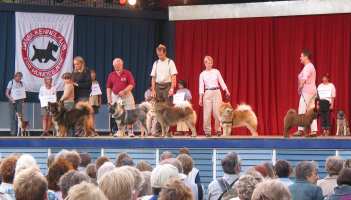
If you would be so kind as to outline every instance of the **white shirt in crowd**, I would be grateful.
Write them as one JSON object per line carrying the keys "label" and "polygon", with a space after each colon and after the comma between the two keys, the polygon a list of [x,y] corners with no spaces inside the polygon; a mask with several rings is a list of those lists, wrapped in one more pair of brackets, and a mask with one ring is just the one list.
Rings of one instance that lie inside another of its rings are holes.
{"label": "white shirt in crowd", "polygon": [[205,89],[214,88],[219,88],[219,84],[223,90],[227,90],[227,87],[218,69],[212,69],[210,70],[205,70],[200,73],[199,84],[199,91],[200,95],[205,93]]}
{"label": "white shirt in crowd", "polygon": [[323,196],[328,196],[334,194],[334,188],[337,187],[337,179],[338,175],[330,176],[329,175],[322,179],[317,181],[317,186],[321,187],[321,188],[323,192]]}
{"label": "white shirt in crowd", "polygon": [[[208,187],[208,196],[207,200],[218,200],[218,199],[223,192],[217,180],[215,180],[211,182]],[[224,173],[223,177],[225,181],[229,184],[233,183],[237,178],[238,180],[238,175],[234,174],[228,174]]]}
{"label": "white shirt in crowd", "polygon": [[336,97],[336,90],[334,84],[330,83],[327,84],[321,83],[318,87],[317,89],[319,97],[321,98],[319,99],[324,99],[329,101],[331,104],[331,99]]}
{"label": "white shirt in crowd", "polygon": [[171,77],[172,75],[176,75],[178,73],[174,61],[168,58],[167,57],[164,61],[160,60],[160,59],[154,62],[150,76],[157,78],[156,79],[156,83],[170,83],[171,81]]}

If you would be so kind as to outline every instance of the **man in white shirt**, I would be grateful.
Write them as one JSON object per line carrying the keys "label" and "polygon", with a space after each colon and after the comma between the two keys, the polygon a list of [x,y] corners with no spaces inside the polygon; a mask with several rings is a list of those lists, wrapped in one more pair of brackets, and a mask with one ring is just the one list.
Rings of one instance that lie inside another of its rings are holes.
{"label": "man in white shirt", "polygon": [[325,164],[325,168],[328,174],[325,178],[317,181],[317,185],[320,187],[321,187],[323,194],[324,197],[327,197],[333,194],[334,194],[334,188],[338,186],[337,181],[338,176],[343,167],[344,162],[342,158],[338,156],[331,156],[327,158]]}

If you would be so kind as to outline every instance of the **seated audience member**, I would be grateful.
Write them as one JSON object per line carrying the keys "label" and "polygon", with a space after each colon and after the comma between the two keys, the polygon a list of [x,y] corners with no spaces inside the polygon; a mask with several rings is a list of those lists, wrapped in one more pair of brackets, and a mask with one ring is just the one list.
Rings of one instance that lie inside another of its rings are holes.
{"label": "seated audience member", "polygon": [[332,194],[326,199],[329,200],[347,200],[351,199],[351,169],[349,168],[345,168],[341,170],[337,179],[337,186],[334,190],[334,194]]}
{"label": "seated audience member", "polygon": [[311,161],[303,161],[298,163],[295,169],[296,179],[295,183],[289,186],[289,189],[291,193],[292,197],[293,200],[322,200],[324,199],[323,195],[322,190],[319,186],[316,185],[318,178],[318,174],[317,167],[315,163]]}
{"label": "seated audience member", "polygon": [[141,172],[146,171],[147,171],[151,172],[153,169],[149,162],[142,160],[138,162],[136,166],[136,168],[140,170]]}
{"label": "seated audience member", "polygon": [[16,163],[15,176],[23,170],[30,168],[34,168],[32,167],[39,169],[39,165],[38,167],[36,160],[35,160],[32,155],[28,154],[22,154],[18,159]]}
{"label": "seated audience member", "polygon": [[231,199],[232,200],[251,200],[252,195],[254,190],[255,190],[256,186],[256,185],[260,182],[253,177],[254,176],[248,175],[244,175],[240,177],[236,185],[235,186],[236,191],[237,189],[238,197]]}
{"label": "seated audience member", "polygon": [[258,184],[253,192],[251,200],[292,200],[291,194],[290,193],[288,189],[284,184],[277,180],[267,180],[263,182]]}
{"label": "seated audience member", "polygon": [[[224,176],[218,179],[211,182],[208,187],[208,200],[218,200],[221,195],[232,191],[227,190],[225,186],[226,185],[233,186],[236,181],[238,180],[240,171],[240,164],[238,156],[235,152],[230,152],[225,155],[221,162],[223,171],[224,172]],[[232,198],[233,198],[237,196],[236,194],[232,194]]]}
{"label": "seated audience member", "polygon": [[40,173],[39,169],[34,167],[35,168],[28,168],[20,171],[16,176],[14,180],[14,188],[15,192],[16,200],[47,200],[48,183],[47,182],[44,176]]}
{"label": "seated audience member", "polygon": [[13,187],[13,182],[15,174],[16,163],[18,158],[17,156],[9,156],[1,161],[0,170],[0,172],[2,180],[0,187],[0,192],[4,193],[10,196],[11,198],[11,200],[15,200],[15,193]]}
{"label": "seated audience member", "polygon": [[98,181],[99,187],[104,193],[108,200],[132,200],[133,197],[134,181],[135,183],[132,173],[125,169],[121,169],[117,168],[107,173],[102,177],[101,181]]}
{"label": "seated audience member", "polygon": [[114,170],[116,168],[114,164],[111,162],[105,162],[97,171],[97,182],[98,182],[102,179],[105,174],[109,172]]}
{"label": "seated audience member", "polygon": [[264,167],[265,167],[267,174],[267,178],[274,179],[276,178],[276,174],[275,173],[273,164],[270,162],[265,162],[261,165]]}
{"label": "seated audience member", "polygon": [[[195,183],[199,185],[201,185],[201,180],[200,176],[199,169],[198,169],[194,166],[193,166],[192,170],[188,175],[190,179],[191,177],[191,180]],[[191,156],[190,153],[189,149],[185,147],[184,147],[180,149],[179,150],[179,154],[186,154],[190,156]]]}
{"label": "seated audience member", "polygon": [[157,200],[160,192],[162,188],[166,185],[166,183],[170,178],[175,177],[179,177],[179,173],[178,169],[174,166],[170,164],[161,164],[163,165],[159,165],[154,168],[151,175],[151,184],[153,192],[153,194],[151,198],[148,200]]}
{"label": "seated audience member", "polygon": [[182,200],[193,200],[195,199],[190,189],[180,180],[176,178],[170,178],[165,185],[165,187],[163,187],[160,193],[159,200],[175,200],[173,199]]}
{"label": "seated audience member", "polygon": [[62,158],[58,158],[51,166],[48,170],[47,178],[49,191],[48,190],[48,194],[49,200],[62,199],[62,194],[59,187],[59,181],[61,177],[62,176],[67,172],[71,170],[73,170],[72,164],[66,160]]}
{"label": "seated audience member", "polygon": [[106,156],[102,156],[98,158],[95,162],[96,166],[96,170],[97,170],[106,162],[110,162],[110,159]]}
{"label": "seated audience member", "polygon": [[90,163],[86,168],[85,173],[89,176],[92,183],[96,183],[97,175],[96,165],[94,163]]}
{"label": "seated audience member", "polygon": [[67,198],[64,200],[108,200],[102,191],[96,186],[90,183],[84,182],[74,186],[69,190]]}
{"label": "seated audience member", "polygon": [[143,197],[147,197],[145,199],[147,199],[147,200],[151,198],[152,193],[151,182],[150,177],[151,179],[151,172],[149,171],[143,171],[141,172],[144,179],[143,185],[141,186],[141,190],[138,195],[139,199],[144,199]]}
{"label": "seated audience member", "polygon": [[174,158],[174,154],[173,156],[172,152],[168,151],[164,151],[160,156],[160,162],[162,162],[162,161],[170,158]]}
{"label": "seated audience member", "polygon": [[116,159],[115,165],[116,167],[127,166],[134,166],[134,164],[133,159],[125,152],[123,152],[119,154]]}
{"label": "seated audience member", "polygon": [[317,180],[317,185],[321,188],[323,192],[323,196],[328,196],[334,193],[334,189],[337,185],[337,180],[339,173],[343,168],[344,161],[339,157],[337,156],[331,156],[326,159],[325,168],[328,174],[325,178],[318,181]]}
{"label": "seated audience member", "polygon": [[83,171],[81,172],[85,171],[85,170],[87,166],[87,165],[91,163],[91,157],[89,153],[80,153],[79,156],[81,160],[80,165],[79,163],[78,171]]}
{"label": "seated audience member", "polygon": [[84,181],[87,182],[89,182],[89,177],[86,175],[80,172],[73,170],[70,171],[66,173],[60,178],[59,183],[60,190],[62,194],[62,199],[64,199],[67,197],[69,189],[75,185],[79,184]]}
{"label": "seated audience member", "polygon": [[141,190],[142,190],[142,186],[144,182],[145,181],[143,176],[139,170],[134,167],[128,166],[123,166],[118,169],[120,170],[126,170],[130,172],[133,176],[134,180],[133,195],[133,200],[138,198],[136,197],[138,197]]}
{"label": "seated audience member", "polygon": [[289,162],[285,160],[278,160],[275,165],[275,173],[277,176],[279,181],[281,181],[284,185],[288,187],[289,186],[294,183],[291,181],[289,177],[292,172],[292,168]]}

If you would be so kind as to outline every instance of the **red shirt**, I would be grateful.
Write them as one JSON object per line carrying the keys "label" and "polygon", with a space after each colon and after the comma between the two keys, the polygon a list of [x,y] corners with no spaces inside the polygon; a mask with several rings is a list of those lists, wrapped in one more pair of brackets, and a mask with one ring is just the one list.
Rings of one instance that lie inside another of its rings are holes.
{"label": "red shirt", "polygon": [[117,95],[120,91],[124,90],[128,85],[132,85],[135,86],[135,83],[134,78],[131,72],[127,70],[124,69],[119,75],[116,71],[111,72],[108,77],[106,85],[107,88],[111,88],[113,93]]}

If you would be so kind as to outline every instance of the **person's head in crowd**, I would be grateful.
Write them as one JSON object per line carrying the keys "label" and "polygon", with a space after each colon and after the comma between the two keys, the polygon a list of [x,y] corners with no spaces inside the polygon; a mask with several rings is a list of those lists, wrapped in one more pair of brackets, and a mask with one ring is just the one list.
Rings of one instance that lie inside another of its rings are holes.
{"label": "person's head in crowd", "polygon": [[86,174],[92,179],[96,179],[97,178],[97,174],[96,165],[94,163],[90,163],[90,165],[89,163],[85,170]]}
{"label": "person's head in crowd", "polygon": [[35,168],[39,169],[39,168],[36,161],[32,155],[28,154],[22,154],[18,159],[16,163],[15,176],[21,171],[25,169],[34,167]]}
{"label": "person's head in crowd", "polygon": [[48,168],[54,163],[56,156],[55,154],[50,154],[47,159],[47,168]]}
{"label": "person's head in crowd", "polygon": [[341,170],[337,179],[337,183],[339,186],[343,185],[347,185],[351,186],[351,168],[345,168]]}
{"label": "person's head in crowd", "polygon": [[252,195],[252,196],[251,200],[291,200],[292,198],[290,193],[288,189],[284,184],[277,180],[267,180],[258,184],[257,185]]}
{"label": "person's head in crowd", "polygon": [[44,83],[47,88],[51,88],[52,86],[52,77],[50,76],[45,76],[44,79]]}
{"label": "person's head in crowd", "polygon": [[325,73],[322,77],[322,81],[324,84],[328,84],[330,79],[330,77],[329,73]]}
{"label": "person's head in crowd", "polygon": [[134,180],[134,189],[133,187],[134,192],[134,194],[133,192],[134,198],[132,199],[137,199],[137,198],[139,195],[139,193],[142,189],[143,184],[145,181],[144,177],[138,169],[134,167],[128,166],[123,166],[118,169],[122,170],[126,170],[130,172],[133,176]]}
{"label": "person's head in crowd", "polygon": [[169,178],[175,177],[179,177],[179,173],[178,169],[174,166],[170,164],[162,164],[164,165],[159,165],[154,168],[151,174],[151,186],[153,189],[153,194],[158,195],[158,194],[160,191],[165,185]]}
{"label": "person's head in crowd", "polygon": [[98,182],[100,188],[104,193],[106,197],[110,200],[132,200],[133,196],[134,183],[134,179],[132,173],[125,169],[121,169],[117,168],[112,171],[109,172],[102,177],[101,181]]}
{"label": "person's head in crowd", "polygon": [[20,171],[16,176],[14,180],[14,188],[16,199],[17,200],[47,200],[48,183],[47,182],[45,178],[40,172],[38,168],[32,167]]}
{"label": "person's head in crowd", "polygon": [[48,184],[49,189],[53,191],[59,191],[60,189],[58,184],[61,177],[62,176],[67,172],[74,169],[71,163],[66,160],[62,158],[59,158],[55,160],[55,161],[50,167],[48,170],[47,178]]}
{"label": "person's head in crowd", "polygon": [[256,178],[250,175],[244,175],[239,178],[239,179],[236,186],[237,193],[240,200],[251,200],[252,194],[256,186],[259,182],[259,181],[255,179]]}
{"label": "person's head in crowd", "polygon": [[185,80],[179,80],[178,83],[178,88],[180,89],[187,88],[187,85]]}
{"label": "person's head in crowd", "polygon": [[339,173],[343,168],[344,162],[342,158],[338,156],[331,156],[327,158],[325,164],[325,168],[326,170],[330,177],[331,176],[338,175]]}
{"label": "person's head in crowd", "polygon": [[91,79],[92,81],[96,81],[96,71],[94,69],[90,69],[90,73]]}
{"label": "person's head in crowd", "polygon": [[1,161],[0,168],[0,173],[2,178],[2,182],[10,184],[13,184],[14,177],[15,175],[16,164],[18,157],[16,156],[9,156]]}
{"label": "person's head in crowd", "polygon": [[177,160],[179,160],[182,166],[183,172],[186,176],[187,175],[192,171],[193,167],[193,160],[189,155],[185,154],[181,154],[177,156]]}
{"label": "person's head in crowd", "polygon": [[97,171],[97,181],[99,182],[104,175],[109,172],[114,170],[116,168],[114,164],[111,162],[105,162]]}
{"label": "person's head in crowd", "polygon": [[65,84],[73,83],[72,82],[72,73],[68,72],[67,72],[63,74],[61,78],[62,78]]}
{"label": "person's head in crowd", "polygon": [[144,182],[141,188],[141,191],[140,191],[138,196],[140,197],[145,196],[152,195],[152,191],[151,182],[150,177],[151,179],[151,172],[149,171],[143,171],[141,172],[143,177],[144,177]]}
{"label": "person's head in crowd", "polygon": [[159,44],[156,49],[156,53],[159,59],[163,61],[164,60],[166,59],[167,51],[167,49],[165,45],[161,44]]}
{"label": "person's head in crowd", "polygon": [[174,154],[173,156],[172,152],[168,151],[164,151],[160,156],[160,162],[162,162],[162,161],[170,158],[174,158]]}
{"label": "person's head in crowd", "polygon": [[179,154],[185,154],[190,155],[190,150],[186,147],[181,148],[179,150]]}
{"label": "person's head in crowd", "polygon": [[115,165],[116,167],[127,166],[134,166],[134,164],[133,159],[125,152],[123,152],[119,154],[118,155],[116,159]]}
{"label": "person's head in crowd", "polygon": [[84,182],[81,183],[76,185],[70,188],[67,198],[64,200],[108,200],[107,198],[101,190],[96,186],[90,183]]}
{"label": "person's head in crowd", "polygon": [[161,200],[194,200],[194,198],[192,192],[182,181],[177,178],[170,178],[165,185],[165,187],[163,187],[161,191],[158,199]]}
{"label": "person's head in crowd", "polygon": [[345,160],[344,164],[344,168],[351,168],[351,159],[346,159],[348,160]]}
{"label": "person's head in crowd", "polygon": [[78,166],[80,165],[81,161],[81,159],[78,152],[76,151],[70,151],[66,152],[63,156],[64,160],[65,159],[72,164],[73,168],[76,170],[78,170]]}
{"label": "person's head in crowd", "polygon": [[69,189],[73,186],[78,184],[84,181],[89,182],[89,177],[86,175],[80,172],[73,170],[71,170],[63,175],[60,179],[59,181],[59,185],[60,191],[62,192],[62,196],[63,200],[68,194]]}
{"label": "person's head in crowd", "polygon": [[120,58],[115,58],[113,61],[113,66],[115,71],[120,72],[122,72],[124,67],[124,61]]}
{"label": "person's head in crowd", "polygon": [[292,168],[291,165],[288,161],[284,160],[278,160],[275,165],[275,174],[280,178],[288,178],[292,172]]}
{"label": "person's head in crowd", "polygon": [[263,165],[265,167],[267,174],[268,177],[273,179],[276,178],[276,174],[275,173],[273,164],[270,162],[264,162]]}
{"label": "person's head in crowd", "polygon": [[265,178],[268,176],[267,169],[262,165],[258,165],[254,166],[254,169],[258,172]]}
{"label": "person's head in crowd", "polygon": [[142,160],[138,162],[136,166],[136,168],[140,170],[141,172],[145,171],[149,171],[151,172],[153,168],[152,167],[149,162],[145,161],[146,160]]}
{"label": "person's head in crowd", "polygon": [[170,164],[176,167],[177,168],[179,173],[183,173],[183,167],[181,162],[175,158],[168,158],[170,159],[166,159],[159,163],[162,165],[165,164]]}
{"label": "person's head in crowd", "polygon": [[318,176],[318,172],[317,167],[315,162],[309,161],[302,161],[298,163],[295,169],[296,179],[299,180],[303,180],[307,181],[312,184],[316,184],[319,177]]}
{"label": "person's head in crowd", "polygon": [[301,63],[305,65],[309,63],[311,59],[312,54],[311,53],[308,49],[303,49],[305,50],[302,50],[300,57],[300,59]]}
{"label": "person's head in crowd", "polygon": [[224,173],[229,174],[239,174],[241,169],[240,168],[240,163],[238,155],[234,152],[230,152],[225,155],[225,156],[221,161],[222,168],[224,172]]}
{"label": "person's head in crowd", "polygon": [[109,162],[111,160],[106,156],[103,156],[99,157],[95,162],[97,171],[105,162]]}
{"label": "person's head in crowd", "polygon": [[74,68],[74,72],[83,72],[86,68],[86,63],[84,59],[82,59],[84,58],[80,56],[76,56],[76,58],[75,56],[73,62]]}
{"label": "person's head in crowd", "polygon": [[14,75],[14,79],[16,82],[20,82],[22,80],[23,76],[22,72],[16,72]]}
{"label": "person's head in crowd", "polygon": [[264,177],[262,176],[260,172],[256,171],[254,167],[250,167],[245,173],[245,175],[249,175],[255,178],[258,182],[262,182],[264,181]]}
{"label": "person's head in crowd", "polygon": [[91,157],[89,153],[80,153],[79,156],[81,160],[80,165],[79,163],[79,167],[86,168],[89,163],[90,165],[91,161]]}

